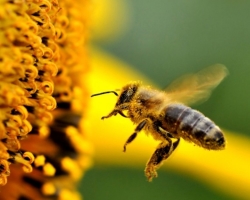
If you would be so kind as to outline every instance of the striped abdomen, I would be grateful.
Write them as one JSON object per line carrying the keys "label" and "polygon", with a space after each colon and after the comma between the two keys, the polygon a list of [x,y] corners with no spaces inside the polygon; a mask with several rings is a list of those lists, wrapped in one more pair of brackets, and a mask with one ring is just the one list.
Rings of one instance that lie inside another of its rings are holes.
{"label": "striped abdomen", "polygon": [[181,137],[186,140],[194,143],[207,149],[223,149],[225,146],[225,141],[224,136],[219,127],[214,124],[210,119],[206,117],[201,113],[186,106],[181,104],[173,104],[166,107],[165,112],[164,121],[162,125],[165,130],[172,133],[173,137],[177,137],[177,138]]}

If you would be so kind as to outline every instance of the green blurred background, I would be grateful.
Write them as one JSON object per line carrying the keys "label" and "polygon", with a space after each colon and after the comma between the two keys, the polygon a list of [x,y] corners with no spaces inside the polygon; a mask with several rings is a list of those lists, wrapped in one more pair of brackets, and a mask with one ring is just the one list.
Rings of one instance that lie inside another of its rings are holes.
{"label": "green blurred background", "polygon": [[[249,99],[250,95],[250,38],[250,1],[242,0],[235,1],[231,0],[219,0],[215,1],[201,0],[124,0],[129,16],[129,24],[123,34],[113,40],[94,40],[93,44],[128,63],[140,72],[148,77],[163,88],[173,80],[183,74],[197,71],[207,66],[217,63],[225,64],[229,70],[230,74],[219,86],[208,101],[201,105],[195,107],[217,123],[221,127],[250,137],[249,115],[250,109]],[[187,175],[169,171],[160,171],[160,177],[149,184],[145,179],[143,169],[116,168],[96,164],[85,176],[80,187],[85,199],[100,200],[117,199],[121,200],[178,199],[235,199],[211,188],[203,183],[193,179]]]}

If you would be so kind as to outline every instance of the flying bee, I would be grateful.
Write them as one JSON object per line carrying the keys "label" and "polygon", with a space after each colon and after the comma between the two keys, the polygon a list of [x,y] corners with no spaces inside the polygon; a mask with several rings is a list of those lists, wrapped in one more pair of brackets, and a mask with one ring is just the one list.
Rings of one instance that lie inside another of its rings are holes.
{"label": "flying bee", "polygon": [[[194,74],[183,76],[172,83],[163,91],[156,90],[148,86],[144,86],[139,82],[133,82],[129,83],[122,88],[119,95],[114,91],[109,91],[92,95],[92,97],[95,96],[108,93],[114,93],[118,98],[114,108],[107,116],[101,117],[104,119],[119,114],[124,117],[129,118],[133,123],[137,125],[134,131],[124,144],[124,153],[126,150],[126,146],[134,140],[139,132],[143,130],[148,134],[152,135],[154,139],[161,141],[160,143],[146,165],[145,172],[146,177],[150,181],[155,177],[157,177],[156,169],[172,154],[179,144],[181,138],[209,150],[220,150],[225,148],[226,140],[221,130],[215,123],[198,111],[186,106],[205,100],[210,96],[211,90],[217,86],[225,77],[228,73],[226,67],[220,64],[217,64],[206,68]],[[124,113],[126,110],[126,116]]]}

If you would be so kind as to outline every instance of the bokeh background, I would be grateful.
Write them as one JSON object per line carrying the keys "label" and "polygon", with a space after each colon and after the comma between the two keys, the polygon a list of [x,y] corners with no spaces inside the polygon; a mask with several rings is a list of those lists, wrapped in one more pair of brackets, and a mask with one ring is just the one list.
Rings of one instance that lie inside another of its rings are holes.
{"label": "bokeh background", "polygon": [[[216,182],[224,181],[224,186],[235,180],[228,177],[228,182],[221,178],[221,174],[233,165],[240,167],[234,171],[236,177],[250,178],[250,155],[249,147],[250,133],[250,124],[249,120],[250,106],[249,102],[250,96],[250,1],[244,0],[239,1],[225,0],[210,1],[206,0],[173,0],[94,0],[93,5],[93,23],[91,43],[93,60],[93,71],[91,75],[90,86],[94,93],[120,88],[129,80],[140,79],[163,88],[176,78],[186,73],[195,72],[207,66],[217,63],[226,65],[230,74],[213,93],[209,100],[202,104],[194,107],[210,118],[226,131],[230,130],[230,135],[239,139],[235,144],[239,148],[237,152],[228,157],[224,164],[217,163],[212,160],[207,161],[206,153],[199,161],[205,163],[199,168],[200,174],[207,174],[213,180],[209,182],[184,170],[180,170],[174,166],[159,170],[159,177],[151,183],[147,182],[143,172],[146,161],[154,150],[150,145],[152,138],[147,138],[144,144],[143,133],[129,146],[126,154],[121,152],[124,143],[135,127],[123,118],[100,121],[101,116],[105,115],[113,108],[116,98],[110,94],[91,99],[89,125],[92,130],[93,140],[96,150],[96,156],[93,167],[85,176],[79,187],[86,199],[98,200],[115,199],[123,200],[176,199],[250,199],[249,194],[237,195],[237,191],[233,191],[234,186],[222,189],[216,186]],[[163,166],[169,165],[177,159],[179,154],[185,154],[185,148],[176,152]],[[196,163],[178,160],[177,163],[185,168],[197,168]],[[235,187],[250,189],[249,180],[245,182],[235,182]],[[211,171],[207,170],[206,166],[215,166],[219,170]],[[186,157],[196,157],[195,153],[186,153]],[[241,165],[249,169],[241,172]],[[126,134],[119,137],[119,133],[125,130]],[[244,154],[244,159],[239,160],[236,159]],[[228,146],[233,146],[235,139]],[[180,146],[186,145],[182,140]],[[136,159],[143,160],[137,164]],[[147,151],[147,144],[151,149]],[[242,145],[247,148],[240,149]]]}

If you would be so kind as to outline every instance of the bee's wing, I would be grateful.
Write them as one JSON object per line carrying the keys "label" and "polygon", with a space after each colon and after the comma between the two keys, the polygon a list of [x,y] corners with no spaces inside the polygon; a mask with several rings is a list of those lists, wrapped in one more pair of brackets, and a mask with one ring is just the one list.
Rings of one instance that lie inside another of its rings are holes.
{"label": "bee's wing", "polygon": [[167,87],[165,91],[166,91],[168,96],[171,100],[172,101],[182,102],[189,105],[195,103],[199,103],[208,99],[211,93],[212,88],[213,89],[227,76],[228,72],[227,68],[223,65],[221,64],[217,64],[208,67],[194,74],[184,75],[185,76],[179,78],[173,82]]}

